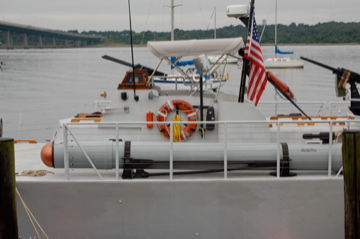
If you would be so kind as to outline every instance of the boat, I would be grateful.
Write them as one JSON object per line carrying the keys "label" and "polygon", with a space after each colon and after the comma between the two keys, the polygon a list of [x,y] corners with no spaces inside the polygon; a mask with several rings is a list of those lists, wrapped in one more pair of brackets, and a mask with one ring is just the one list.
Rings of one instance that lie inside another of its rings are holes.
{"label": "boat", "polygon": [[264,61],[265,67],[269,69],[272,68],[303,68],[304,66],[304,62],[298,59],[293,58],[289,57],[278,57],[278,54],[284,54],[279,51],[275,52],[276,56],[275,58],[268,58]]}
{"label": "boat", "polygon": [[[224,39],[187,40],[169,41],[159,41],[161,42],[152,41],[148,42],[147,47],[160,61],[160,62],[155,69],[156,72],[163,61],[171,65],[173,72],[165,75],[159,76],[155,74],[150,74],[150,79],[153,84],[159,86],[164,89],[186,89],[195,90],[199,89],[199,84],[200,74],[194,64],[193,58],[201,55],[208,59],[208,55],[221,54],[221,59],[218,59],[218,63],[210,65],[210,60],[203,61],[207,68],[202,74],[203,82],[203,90],[216,90],[228,80],[230,76],[226,71],[227,60],[229,56],[235,54],[242,45],[244,45],[242,38],[228,38]],[[187,57],[189,58],[186,60],[182,60]]]}
{"label": "boat", "polygon": [[[289,115],[268,119],[250,103],[238,103],[236,97],[218,92],[204,92],[202,105],[199,91],[191,95],[187,90],[162,91],[159,87],[146,87],[147,71],[139,68],[135,71],[136,87],[132,87],[133,72],[128,72],[118,86],[118,92],[111,104],[104,107],[98,114],[80,114],[75,117],[61,120],[52,142],[32,144],[20,143],[15,144],[17,181],[19,195],[18,208],[19,236],[24,237],[38,237],[23,205],[32,212],[37,221],[48,237],[85,238],[119,238],[167,237],[178,238],[202,236],[208,238],[218,238],[221,234],[230,238],[238,238],[239,234],[261,238],[270,235],[281,236],[295,233],[308,238],[315,234],[317,238],[341,237],[343,233],[343,182],[341,173],[341,138],[339,134],[343,128],[352,129],[360,122],[352,117],[314,118],[310,121],[302,115]],[[176,120],[178,110],[183,122]],[[175,128],[179,124],[183,125],[176,134]],[[199,121],[202,111],[204,115],[203,121]],[[273,229],[280,227],[285,229],[279,231]]]}
{"label": "boat", "polygon": [[[304,63],[301,59],[297,59],[293,57],[294,53],[293,51],[281,51],[278,46],[277,43],[277,0],[275,0],[275,57],[273,58],[267,58],[264,62],[266,68],[302,68],[304,67]],[[280,55],[288,55],[286,56],[278,56]]]}
{"label": "boat", "polygon": [[[344,215],[341,140],[339,136],[344,130],[359,129],[358,114],[349,116],[322,116],[310,118],[301,114],[266,117],[252,102],[239,103],[237,95],[202,90],[202,74],[208,71],[208,59],[202,55],[193,59],[200,76],[198,91],[163,89],[152,82],[151,76],[157,70],[141,66],[127,72],[119,84],[110,104],[99,105],[99,109],[94,112],[60,120],[51,142],[32,144],[20,143],[15,145],[15,154],[17,178],[19,235],[23,238],[38,237],[41,231],[49,237],[82,238],[190,238],[194,237],[215,238],[265,238],[269,237],[340,238],[344,233]],[[268,73],[268,77],[285,97],[293,99],[290,89],[272,74]],[[359,82],[358,74],[350,72],[347,83]],[[357,106],[352,108],[356,113]]]}

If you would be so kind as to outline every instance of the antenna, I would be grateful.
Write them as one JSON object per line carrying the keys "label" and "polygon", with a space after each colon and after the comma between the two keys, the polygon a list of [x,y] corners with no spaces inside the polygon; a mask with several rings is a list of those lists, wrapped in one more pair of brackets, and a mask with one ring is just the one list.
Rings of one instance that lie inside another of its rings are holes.
{"label": "antenna", "polygon": [[259,41],[260,39],[260,43],[261,41],[264,33],[265,27],[266,29],[267,22],[264,18],[262,21],[262,23],[263,27],[261,35]]}
{"label": "antenna", "polygon": [[132,30],[131,15],[130,0],[128,0],[129,17],[130,33],[131,52],[132,64],[132,74],[133,78],[134,94],[134,98],[136,102],[137,100],[138,102],[139,98],[136,94],[136,90],[135,73],[134,60],[133,45]]}

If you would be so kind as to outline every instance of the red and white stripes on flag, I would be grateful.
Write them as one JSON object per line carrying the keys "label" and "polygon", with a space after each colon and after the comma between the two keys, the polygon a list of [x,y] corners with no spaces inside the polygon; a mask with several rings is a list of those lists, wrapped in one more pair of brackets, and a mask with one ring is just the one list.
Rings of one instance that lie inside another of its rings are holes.
{"label": "red and white stripes on flag", "polygon": [[258,30],[256,24],[254,16],[251,29],[248,36],[245,48],[244,56],[249,62],[249,68],[248,75],[249,79],[248,92],[248,96],[249,100],[254,101],[255,99],[255,107],[258,103],[267,83],[266,72],[262,55],[262,51],[260,46]]}

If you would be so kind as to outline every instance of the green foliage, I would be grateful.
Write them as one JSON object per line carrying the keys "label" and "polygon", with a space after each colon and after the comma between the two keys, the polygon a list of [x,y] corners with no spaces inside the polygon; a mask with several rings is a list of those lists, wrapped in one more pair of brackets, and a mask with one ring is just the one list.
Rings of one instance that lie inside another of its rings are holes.
{"label": "green foliage", "polygon": [[[326,43],[334,44],[339,43],[360,43],[360,23],[345,23],[329,22],[327,23],[319,23],[315,25],[311,26],[303,24],[297,24],[293,23],[288,26],[284,25],[278,25],[277,29],[278,35],[277,42],[287,44],[303,44]],[[266,27],[262,40],[262,43],[274,43],[275,39],[275,25],[270,25]]]}
{"label": "green foliage", "polygon": [[[299,24],[292,23],[289,25],[278,24],[277,29],[277,42],[283,44],[322,44],[355,43],[360,43],[360,23],[326,22],[328,23],[319,23],[315,25]],[[170,40],[170,32],[158,32],[146,31],[138,33],[133,32],[133,44],[145,44],[149,41],[155,41]],[[214,38],[214,30],[187,30],[175,29],[174,34],[176,40],[197,39],[207,39]],[[104,36],[106,41],[114,43],[122,43],[129,44],[130,42],[129,31],[116,32],[110,31],[105,31],[103,32],[82,32],[82,34],[94,34]],[[243,25],[231,25],[217,29],[217,38],[225,38],[238,37],[240,36],[246,39],[247,31]],[[267,25],[261,40],[263,44],[273,44],[275,41],[275,25]],[[264,26],[258,24],[259,33],[261,34]]]}

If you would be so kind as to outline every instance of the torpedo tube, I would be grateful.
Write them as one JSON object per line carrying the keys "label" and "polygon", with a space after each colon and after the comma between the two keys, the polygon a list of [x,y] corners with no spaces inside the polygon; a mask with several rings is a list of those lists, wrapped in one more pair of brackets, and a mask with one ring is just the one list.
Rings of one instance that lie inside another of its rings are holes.
{"label": "torpedo tube", "polygon": [[[218,169],[223,167],[224,161],[224,144],[220,143],[200,143],[184,143],[174,144],[172,149],[174,169]],[[124,168],[125,164],[132,164],[135,169],[138,166],[143,168],[146,163],[146,168],[151,169],[169,169],[169,156],[170,150],[168,142],[120,141],[118,150],[119,154],[119,167]],[[247,167],[251,165],[258,167],[266,165],[265,169],[274,170],[276,165],[278,145],[274,143],[255,144],[251,143],[232,143],[227,146],[227,160],[229,167]],[[291,144],[281,143],[280,159],[283,159],[285,154],[289,161],[289,166],[291,170],[327,170],[328,165],[329,145],[323,144]],[[116,148],[117,142],[111,140],[107,141],[93,141],[79,142],[97,169],[111,169],[115,168],[116,162]],[[60,168],[64,168],[64,144],[61,142],[50,142],[45,145],[41,152],[42,161],[49,167]],[[74,142],[68,142],[68,155],[70,168],[91,168],[91,165],[80,147]],[[337,171],[341,168],[342,163],[341,144],[334,144],[331,149],[332,159],[332,170]]]}

